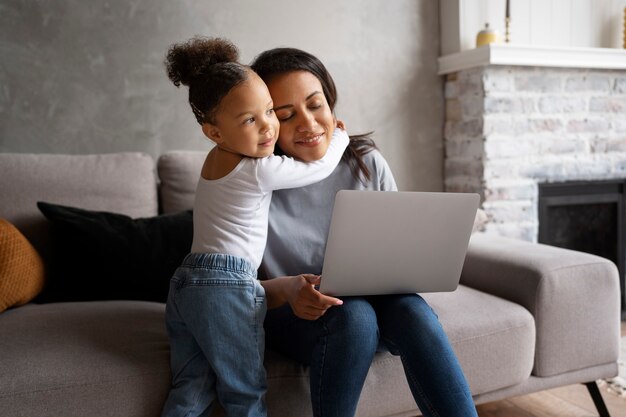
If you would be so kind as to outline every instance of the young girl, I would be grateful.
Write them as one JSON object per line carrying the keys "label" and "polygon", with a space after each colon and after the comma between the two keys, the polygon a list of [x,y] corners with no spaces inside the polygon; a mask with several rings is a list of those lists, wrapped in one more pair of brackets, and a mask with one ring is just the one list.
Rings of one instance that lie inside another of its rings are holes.
{"label": "young girl", "polygon": [[[238,63],[238,51],[232,43],[222,39],[193,38],[188,42],[171,46],[166,59],[168,76],[177,87],[181,84],[189,86],[189,102],[203,133],[217,144],[207,155],[197,187],[194,206],[194,235],[191,251],[172,277],[166,309],[166,322],[171,348],[172,386],[163,411],[163,417],[209,415],[217,397],[229,416],[266,416],[264,397],[266,385],[263,363],[264,351],[263,322],[266,310],[265,291],[256,278],[266,242],[269,204],[273,190],[308,185],[323,179],[333,172],[349,142],[347,134],[341,128],[335,128],[332,142],[325,157],[319,161],[307,163],[273,155],[274,146],[278,137],[279,123],[274,113],[272,100],[264,82],[248,67]],[[321,140],[321,135],[303,138],[303,146],[313,146]]]}

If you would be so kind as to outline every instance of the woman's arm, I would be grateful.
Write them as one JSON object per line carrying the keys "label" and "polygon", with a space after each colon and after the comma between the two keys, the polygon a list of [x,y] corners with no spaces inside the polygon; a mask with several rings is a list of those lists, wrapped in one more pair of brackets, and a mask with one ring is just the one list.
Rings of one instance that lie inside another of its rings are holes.
{"label": "woman's arm", "polygon": [[315,285],[319,284],[320,276],[309,274],[302,274],[297,276],[288,276],[278,277],[273,279],[259,281],[265,290],[268,309],[276,308],[281,306],[286,303],[289,303],[295,315],[300,318],[308,320],[315,320],[322,316],[330,307],[344,304],[340,299],[324,295],[315,289]]}

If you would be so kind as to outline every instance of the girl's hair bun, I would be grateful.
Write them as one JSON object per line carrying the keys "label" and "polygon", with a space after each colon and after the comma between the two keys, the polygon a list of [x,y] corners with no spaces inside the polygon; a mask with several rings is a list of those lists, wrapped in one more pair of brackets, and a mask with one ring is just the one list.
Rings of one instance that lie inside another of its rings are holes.
{"label": "girl's hair bun", "polygon": [[216,64],[234,62],[238,62],[239,56],[239,52],[236,46],[231,42],[222,38],[210,38],[197,36],[185,42],[174,44],[169,49],[165,61],[168,77],[177,86],[184,85],[188,87],[193,79],[207,72],[210,67]]}

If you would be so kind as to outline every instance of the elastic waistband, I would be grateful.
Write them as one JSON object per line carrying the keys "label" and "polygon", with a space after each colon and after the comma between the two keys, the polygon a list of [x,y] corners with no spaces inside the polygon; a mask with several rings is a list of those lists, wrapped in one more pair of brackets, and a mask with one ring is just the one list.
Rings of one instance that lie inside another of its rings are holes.
{"label": "elastic waistband", "polygon": [[249,275],[256,278],[257,272],[250,262],[243,258],[227,254],[211,253],[189,253],[184,259],[181,266],[186,267],[204,268],[219,269]]}

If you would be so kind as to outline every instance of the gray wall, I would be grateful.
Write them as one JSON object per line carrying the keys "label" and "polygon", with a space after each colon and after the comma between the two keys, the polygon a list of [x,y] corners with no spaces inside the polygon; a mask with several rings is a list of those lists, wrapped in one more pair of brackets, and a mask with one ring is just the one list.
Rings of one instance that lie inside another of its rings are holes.
{"label": "gray wall", "polygon": [[143,151],[155,156],[172,149],[206,150],[211,146],[202,135],[186,102],[187,89],[176,89],[167,79],[162,62],[168,46],[197,34],[228,37],[240,47],[243,62],[248,62],[262,50],[278,46],[298,47],[317,55],[327,66],[337,82],[340,98],[337,112],[353,134],[375,130],[374,138],[391,165],[401,190],[442,190],[442,147],[443,105],[442,80],[436,75],[439,46],[438,2],[431,0],[320,0],[213,1],[205,0],[120,0],[96,1],[74,0],[0,0],[0,152],[71,153],[94,153],[128,151]]}

